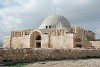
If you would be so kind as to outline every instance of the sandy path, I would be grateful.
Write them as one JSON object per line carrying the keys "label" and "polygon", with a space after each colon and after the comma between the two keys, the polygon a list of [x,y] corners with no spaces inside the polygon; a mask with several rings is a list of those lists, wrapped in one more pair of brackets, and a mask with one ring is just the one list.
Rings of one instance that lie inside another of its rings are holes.
{"label": "sandy path", "polygon": [[25,67],[100,67],[100,59],[88,59],[82,60],[84,59],[81,59],[77,60],[65,60],[53,61],[49,61],[39,62],[35,62],[35,63],[24,66]]}

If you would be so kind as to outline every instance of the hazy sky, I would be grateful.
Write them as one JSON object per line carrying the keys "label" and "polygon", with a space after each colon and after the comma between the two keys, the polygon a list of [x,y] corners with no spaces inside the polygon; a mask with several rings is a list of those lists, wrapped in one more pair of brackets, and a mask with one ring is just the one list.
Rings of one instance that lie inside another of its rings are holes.
{"label": "hazy sky", "polygon": [[70,22],[72,26],[79,26],[85,28],[83,29],[88,29],[93,31],[96,32],[96,37],[99,38],[100,38],[100,9],[100,0],[0,0],[0,39],[3,39],[5,35],[9,35],[11,30],[26,29],[38,28],[39,26],[46,17],[50,15],[54,15],[55,13],[55,6],[56,8],[56,14],[58,15],[62,15],[66,17]]}

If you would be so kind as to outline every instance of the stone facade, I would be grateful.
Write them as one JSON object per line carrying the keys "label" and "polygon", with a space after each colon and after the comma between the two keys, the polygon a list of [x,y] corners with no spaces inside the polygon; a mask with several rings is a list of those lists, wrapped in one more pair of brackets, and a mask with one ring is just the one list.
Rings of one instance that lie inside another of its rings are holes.
{"label": "stone facade", "polygon": [[[88,31],[81,29],[79,28],[81,27],[73,27],[75,28],[57,29],[44,29],[30,30],[31,31],[27,32],[29,30],[21,31],[20,32],[23,32],[23,34],[19,33],[19,32],[20,31],[13,32],[12,32],[11,36],[5,38],[4,45],[4,47],[8,48],[12,47],[10,48],[40,48],[38,47],[45,48],[70,48],[83,47],[88,48],[86,47],[91,47],[91,45],[90,40],[94,40],[95,38],[95,33],[93,32]],[[88,38],[89,37],[91,38]],[[37,44],[39,45],[36,45]]]}
{"label": "stone facade", "polygon": [[31,29],[19,31],[20,30],[16,31],[12,31],[10,36],[6,37],[5,36],[4,44],[4,48],[89,48],[93,47],[95,48],[100,47],[99,45],[97,46],[98,43],[93,44],[93,43],[96,39],[95,38],[95,33],[91,31],[82,29],[82,28],[78,26],[79,27],[71,27],[69,21],[65,18],[61,16],[50,16],[50,17],[46,19],[38,29]]}
{"label": "stone facade", "polygon": [[10,42],[11,39],[10,36],[5,36],[4,44],[6,45],[3,45],[3,47],[8,48],[12,47],[10,45],[11,40]]}
{"label": "stone facade", "polygon": [[100,41],[90,41],[90,43],[91,43],[93,47],[100,48]]}

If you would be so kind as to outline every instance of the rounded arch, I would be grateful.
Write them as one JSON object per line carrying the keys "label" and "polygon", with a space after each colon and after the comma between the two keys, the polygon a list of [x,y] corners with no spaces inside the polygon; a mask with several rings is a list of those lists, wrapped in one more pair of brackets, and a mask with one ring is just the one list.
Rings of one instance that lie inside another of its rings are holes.
{"label": "rounded arch", "polygon": [[33,30],[30,35],[30,47],[33,48],[41,48],[41,42],[42,36],[40,35],[42,35],[40,30]]}
{"label": "rounded arch", "polygon": [[42,35],[42,32],[40,30],[36,29],[32,31],[31,32],[29,36],[33,35],[32,34],[32,33],[37,32],[41,33],[39,34]]}

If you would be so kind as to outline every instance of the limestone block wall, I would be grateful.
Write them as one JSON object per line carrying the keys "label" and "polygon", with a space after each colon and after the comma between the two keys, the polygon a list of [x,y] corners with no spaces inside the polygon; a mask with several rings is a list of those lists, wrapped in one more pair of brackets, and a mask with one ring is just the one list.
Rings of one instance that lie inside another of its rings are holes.
{"label": "limestone block wall", "polygon": [[95,33],[91,31],[88,31],[86,32],[87,38],[89,41],[94,40],[95,40]]}
{"label": "limestone block wall", "polygon": [[82,28],[80,27],[73,27],[73,33],[77,34],[76,35],[76,38],[81,39],[86,38],[86,34]]}
{"label": "limestone block wall", "polygon": [[100,48],[100,41],[90,41],[90,42],[92,45],[93,46],[96,48]]}
{"label": "limestone block wall", "polygon": [[11,48],[22,48],[23,46],[23,37],[12,37],[11,42]]}
{"label": "limestone block wall", "polygon": [[[69,29],[52,29],[44,31],[42,30],[43,35],[42,36],[41,34],[42,38],[41,42],[42,48],[73,48],[74,42],[74,34],[72,33],[70,33]],[[47,31],[48,31],[48,32],[47,33]]]}
{"label": "limestone block wall", "polygon": [[11,48],[30,48],[30,37],[27,35],[23,37],[12,37],[11,42]]}
{"label": "limestone block wall", "polygon": [[76,33],[76,37],[81,39],[90,40],[94,40],[95,38],[95,33],[91,31],[82,29],[81,27],[74,27],[72,28],[74,33]]}
{"label": "limestone block wall", "polygon": [[4,44],[3,47],[6,48],[10,48],[10,36],[5,36],[4,40]]}
{"label": "limestone block wall", "polygon": [[91,48],[92,46],[92,44],[88,41],[84,40],[83,45],[84,48]]}
{"label": "limestone block wall", "polygon": [[41,46],[41,48],[49,48],[50,46],[48,45],[50,45],[49,41],[50,41],[49,37],[50,39],[49,35],[45,34],[43,36],[42,34]]}
{"label": "limestone block wall", "polygon": [[32,48],[30,44],[30,39],[29,35],[25,35],[23,38],[22,43],[23,41],[23,47],[21,48]]}
{"label": "limestone block wall", "polygon": [[34,61],[39,60],[54,59],[62,59],[77,58],[89,57],[93,57],[96,56],[94,57],[98,56],[96,57],[100,56],[100,49],[34,49],[30,48],[18,49],[6,49],[0,48],[0,63],[4,62],[15,61],[15,62],[18,61]]}
{"label": "limestone block wall", "polygon": [[75,38],[75,34],[71,33],[68,34],[67,33],[64,37],[66,38],[64,39],[66,47],[64,48],[74,48],[75,43],[74,38]]}
{"label": "limestone block wall", "polygon": [[12,31],[10,36],[6,36],[4,40],[4,46],[2,47],[7,48],[30,48],[30,40],[29,36],[30,32],[34,29],[29,29],[27,30],[22,30],[18,31],[20,30],[16,31]]}
{"label": "limestone block wall", "polygon": [[74,34],[69,33],[68,35],[68,33],[62,36],[51,36],[50,39],[50,45],[54,48],[73,48],[74,46]]}
{"label": "limestone block wall", "polygon": [[64,40],[64,36],[51,36],[50,39],[50,44],[52,48],[60,48],[65,47]]}

